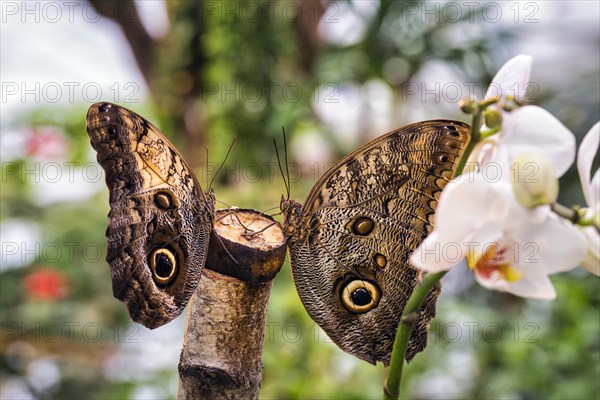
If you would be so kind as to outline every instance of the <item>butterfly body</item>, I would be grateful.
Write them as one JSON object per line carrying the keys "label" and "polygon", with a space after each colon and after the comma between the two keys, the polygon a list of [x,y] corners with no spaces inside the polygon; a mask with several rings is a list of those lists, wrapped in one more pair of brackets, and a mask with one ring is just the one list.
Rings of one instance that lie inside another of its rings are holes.
{"label": "butterfly body", "polygon": [[106,233],[108,243],[107,260],[110,266],[114,296],[125,303],[133,320],[151,328],[156,328],[170,321],[181,313],[196,288],[206,257],[208,242],[214,218],[214,196],[210,193],[204,193],[190,167],[174,147],[158,129],[135,113],[112,103],[97,103],[90,107],[87,117],[87,128],[93,148],[97,151],[97,158],[105,172],[106,181],[110,194],[110,207],[108,227]]}
{"label": "butterfly body", "polygon": [[[314,186],[303,205],[292,200],[282,200],[281,207],[291,260],[292,272],[299,295],[308,313],[343,350],[372,363],[380,361],[388,365],[400,316],[418,279],[418,271],[407,262],[410,255],[432,229],[434,212],[441,190],[450,179],[469,137],[469,126],[456,121],[436,120],[413,124],[381,136],[351,153],[324,174]],[[441,289],[438,285],[429,293],[419,314],[407,354],[408,361],[425,347],[429,322],[435,315],[435,303]]]}

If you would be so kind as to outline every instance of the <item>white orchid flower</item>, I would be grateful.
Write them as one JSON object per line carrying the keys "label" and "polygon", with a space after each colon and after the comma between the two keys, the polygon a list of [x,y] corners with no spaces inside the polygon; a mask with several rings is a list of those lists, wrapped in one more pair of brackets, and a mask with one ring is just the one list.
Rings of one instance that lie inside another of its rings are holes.
{"label": "white orchid flower", "polygon": [[[575,138],[571,131],[550,113],[539,106],[527,105],[508,112],[497,108],[502,114],[502,127],[498,134],[490,137],[480,143],[479,148],[473,152],[473,159],[478,161],[480,170],[485,171],[490,162],[499,168],[504,178],[510,176],[515,158],[524,153],[540,153],[552,163],[552,167],[557,177],[562,176],[574,162],[576,145]],[[486,93],[486,100],[498,96],[503,102],[510,96],[520,103],[524,102],[526,90],[529,84],[532,61],[530,56],[520,55],[513,58],[503,65],[493,79]],[[481,155],[480,150],[485,148],[485,152]]]}
{"label": "white orchid flower", "polygon": [[[437,272],[450,269],[465,260],[474,273],[476,280],[485,287],[526,297],[552,300],[556,294],[548,275],[576,268],[584,257],[587,245],[583,234],[568,221],[554,214],[547,204],[555,201],[557,188],[556,179],[565,173],[575,159],[575,137],[564,125],[548,112],[538,106],[522,106],[508,112],[499,104],[523,104],[532,64],[530,56],[517,56],[506,63],[495,76],[486,95],[486,99],[497,98],[499,103],[489,106],[502,115],[494,115],[489,120],[502,121],[499,132],[485,138],[475,147],[470,160],[477,160],[476,174],[465,174],[450,182],[442,192],[436,213],[436,223],[433,231],[412,255],[410,260],[413,265],[427,272]],[[530,162],[539,168],[538,182],[510,182],[515,179],[523,179],[524,165],[514,165],[515,161],[523,163]],[[465,170],[473,172],[473,167]],[[515,189],[521,202],[517,200]]]}
{"label": "white orchid flower", "polygon": [[466,259],[478,282],[486,288],[507,292],[523,297],[543,299],[553,299],[556,294],[547,275],[569,270],[578,266],[586,251],[585,241],[582,234],[568,222],[554,215],[546,205],[532,211],[521,206],[516,199],[509,181],[489,182],[481,173],[469,176],[464,175],[449,183],[442,193],[436,213],[436,223],[433,231],[413,254],[410,259],[412,264],[427,272],[437,272],[450,269]]}

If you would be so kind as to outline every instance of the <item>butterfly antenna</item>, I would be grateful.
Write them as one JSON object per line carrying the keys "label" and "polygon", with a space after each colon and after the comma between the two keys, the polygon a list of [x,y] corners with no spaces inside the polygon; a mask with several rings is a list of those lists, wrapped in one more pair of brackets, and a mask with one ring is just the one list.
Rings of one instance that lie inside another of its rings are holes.
{"label": "butterfly antenna", "polygon": [[275,139],[273,139],[273,141],[277,158],[278,162],[278,165],[281,173],[288,197],[287,197],[289,200],[289,196],[290,190],[288,186],[281,162],[281,160],[278,149],[277,144]]}
{"label": "butterfly antenna", "polygon": [[239,262],[237,260],[231,253],[227,248],[222,238],[217,234],[214,236],[216,236],[220,243],[222,247],[228,255],[235,263],[235,264],[239,264]]}
{"label": "butterfly antenna", "polygon": [[[281,214],[279,205],[274,207],[270,207],[260,212],[263,214],[268,215],[272,217],[273,216],[279,215]],[[276,211],[276,213],[272,214],[268,213],[271,211]]]}
{"label": "butterfly antenna", "polygon": [[274,221],[269,224],[261,229],[257,231],[254,231],[250,230],[246,233],[242,234],[244,236],[248,237],[252,237],[263,232],[267,230],[273,226],[277,224],[278,223]]}
{"label": "butterfly antenna", "polygon": [[[208,145],[206,148],[206,182],[208,182],[209,178],[208,174],[209,166],[209,156]],[[208,189],[209,193],[210,191],[210,186]]]}
{"label": "butterfly antenna", "polygon": [[222,201],[218,199],[215,199],[215,202],[224,205],[227,209],[231,209],[233,207],[227,203]]}
{"label": "butterfly antenna", "polygon": [[284,155],[286,171],[288,185],[287,183],[287,199],[291,198],[290,197],[291,187],[291,183],[289,171],[289,167],[287,151],[287,144],[286,135],[284,127],[282,127],[283,134],[284,148]]}
{"label": "butterfly antenna", "polygon": [[211,180],[209,186],[209,190],[211,188],[215,178],[217,177],[220,171],[223,167],[230,154],[235,143],[237,139],[236,137],[235,137],[232,142],[223,161],[219,167],[215,174]]}
{"label": "butterfly antenna", "polygon": [[[224,215],[219,217],[216,221],[220,221],[219,222],[223,220],[227,217],[231,217],[233,216],[242,227],[247,231],[251,231],[252,230],[248,227],[256,221],[259,217],[258,215],[253,221],[251,221],[249,225],[244,224],[237,214],[234,212],[229,212]],[[224,224],[224,221],[220,223]]]}

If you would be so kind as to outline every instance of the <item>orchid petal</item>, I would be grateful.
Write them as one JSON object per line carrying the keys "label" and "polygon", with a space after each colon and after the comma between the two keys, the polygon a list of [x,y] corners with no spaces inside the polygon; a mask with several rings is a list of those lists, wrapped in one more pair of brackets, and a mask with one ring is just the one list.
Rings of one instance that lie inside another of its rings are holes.
{"label": "orchid petal", "polygon": [[588,203],[589,206],[594,208],[597,209],[600,207],[600,169],[599,169],[595,172],[594,176],[591,181],[590,186],[590,192],[592,193],[590,201],[594,202],[595,200],[595,203]]}
{"label": "orchid petal", "polygon": [[512,237],[520,245],[518,264],[527,269],[542,269],[547,275],[570,270],[577,266],[586,254],[587,246],[584,235],[570,223],[556,216],[548,210],[548,214],[544,221],[538,224],[523,225],[519,230],[512,233]]}
{"label": "orchid petal", "polygon": [[[463,258],[461,252],[460,247],[457,247],[458,253],[456,256],[449,257],[447,253],[448,247],[448,243],[442,244],[439,240],[437,233],[434,231],[426,238],[412,254],[410,258],[411,264],[418,268],[427,272],[433,273],[448,270],[457,265]],[[452,247],[454,243],[450,242]]]}
{"label": "orchid petal", "polygon": [[[478,173],[473,175],[463,175],[450,182],[443,191],[435,214],[435,225],[434,230],[411,256],[411,263],[421,269],[431,272],[435,272],[452,268],[467,255],[467,247],[471,241],[479,240],[479,233],[483,225],[506,220],[506,215],[511,206],[509,194],[511,190],[510,185],[487,182],[483,176]],[[468,213],[461,213],[456,210],[468,210]],[[474,237],[475,232],[478,236]]]}
{"label": "orchid petal", "polygon": [[550,212],[548,206],[540,206],[533,209],[527,209],[519,203],[509,182],[502,181],[495,184],[497,185],[501,184],[506,185],[508,192],[506,196],[506,200],[508,204],[508,209],[506,215],[511,216],[503,221],[503,225],[507,231],[516,232],[523,230],[525,228],[530,228],[534,224],[538,224],[544,221]]}
{"label": "orchid petal", "polygon": [[503,65],[494,77],[485,95],[486,99],[499,96],[504,97],[511,95],[519,102],[525,101],[525,93],[529,82],[533,57],[525,55],[520,55],[511,59]]}
{"label": "orchid petal", "polygon": [[478,283],[482,286],[490,290],[505,291],[508,285],[508,282],[496,275],[489,278],[484,277],[475,270],[475,278]]}
{"label": "orchid petal", "polygon": [[556,298],[556,292],[548,276],[542,273],[538,273],[534,274],[525,274],[522,279],[507,284],[505,291],[521,297],[539,299],[550,300]]}
{"label": "orchid petal", "polygon": [[[438,233],[440,242],[457,242],[463,239],[487,219],[489,212],[490,203],[494,203],[498,198],[495,193],[493,185],[488,184],[481,175],[477,174],[471,175],[463,175],[450,182],[445,188],[441,195],[435,216],[435,229]],[[502,210],[508,208],[499,203],[498,208]],[[468,214],[455,212],[461,210],[469,210]],[[501,203],[505,199],[499,198]]]}
{"label": "orchid petal", "polygon": [[469,240],[464,241],[463,245],[465,249],[465,254],[467,257],[467,264],[470,268],[474,267],[473,263],[475,263],[481,259],[489,246],[496,246],[503,236],[503,231],[501,223],[493,221],[488,221],[478,230],[477,235]]}
{"label": "orchid petal", "polygon": [[550,113],[538,106],[524,106],[512,112],[508,119],[511,126],[502,137],[503,144],[508,152],[508,156],[511,161],[521,153],[530,152],[539,152],[541,148],[544,156],[551,162],[557,177],[562,176],[573,163],[575,156],[575,138],[571,131]]}
{"label": "orchid petal", "polygon": [[577,167],[581,182],[581,184],[586,202],[591,208],[595,207],[599,204],[600,178],[600,170],[595,173],[593,180],[590,179],[592,163],[600,145],[600,122],[598,122],[586,134],[579,147],[577,157]]}
{"label": "orchid petal", "polygon": [[475,278],[479,284],[489,289],[511,293],[518,296],[527,298],[548,299],[553,299],[556,295],[555,291],[548,277],[543,269],[525,269],[517,267],[517,271],[521,273],[522,277],[518,280],[511,282],[507,281],[499,274],[494,274],[490,277],[485,277],[475,271]]}
{"label": "orchid petal", "polygon": [[[485,223],[489,221],[505,221],[508,213],[512,205],[511,200],[512,189],[509,183],[489,181],[482,174],[467,174],[459,177],[448,184],[442,193],[436,213],[435,226],[439,241],[443,243],[461,243],[465,238],[469,237]],[[468,213],[461,213],[456,210],[468,210]]]}
{"label": "orchid petal", "polygon": [[458,265],[468,257],[473,258],[479,258],[483,249],[489,244],[493,243],[502,237],[502,227],[499,222],[487,221],[483,226],[476,230],[478,236],[474,237],[472,233],[462,237],[447,238],[442,239],[438,231],[434,230],[421,244],[411,256],[410,260],[413,265],[418,268],[428,272],[438,272],[448,270]]}

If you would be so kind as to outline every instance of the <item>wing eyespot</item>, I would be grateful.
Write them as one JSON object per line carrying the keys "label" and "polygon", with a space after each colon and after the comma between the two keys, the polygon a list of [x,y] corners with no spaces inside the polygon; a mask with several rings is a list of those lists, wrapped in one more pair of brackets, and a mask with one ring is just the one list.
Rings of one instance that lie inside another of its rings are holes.
{"label": "wing eyespot", "polygon": [[382,269],[386,267],[387,263],[387,259],[384,255],[380,253],[376,253],[373,257],[373,262],[374,260],[375,265]]}
{"label": "wing eyespot", "polygon": [[176,208],[175,203],[171,194],[166,192],[159,192],[154,195],[154,203],[159,209],[166,210],[170,210],[174,208]]}
{"label": "wing eyespot", "polygon": [[149,262],[154,282],[159,286],[164,287],[172,283],[177,275],[178,267],[178,263],[174,252],[168,248],[165,247],[156,249],[150,253]]}
{"label": "wing eyespot", "polygon": [[366,280],[356,279],[349,282],[345,285],[341,287],[341,301],[345,308],[352,313],[359,314],[365,313],[377,307],[378,304],[381,297],[381,292],[378,286],[372,282]]}
{"label": "wing eyespot", "polygon": [[347,225],[351,232],[359,236],[367,236],[374,230],[375,224],[373,220],[367,217],[362,217],[358,217],[350,220]]}

